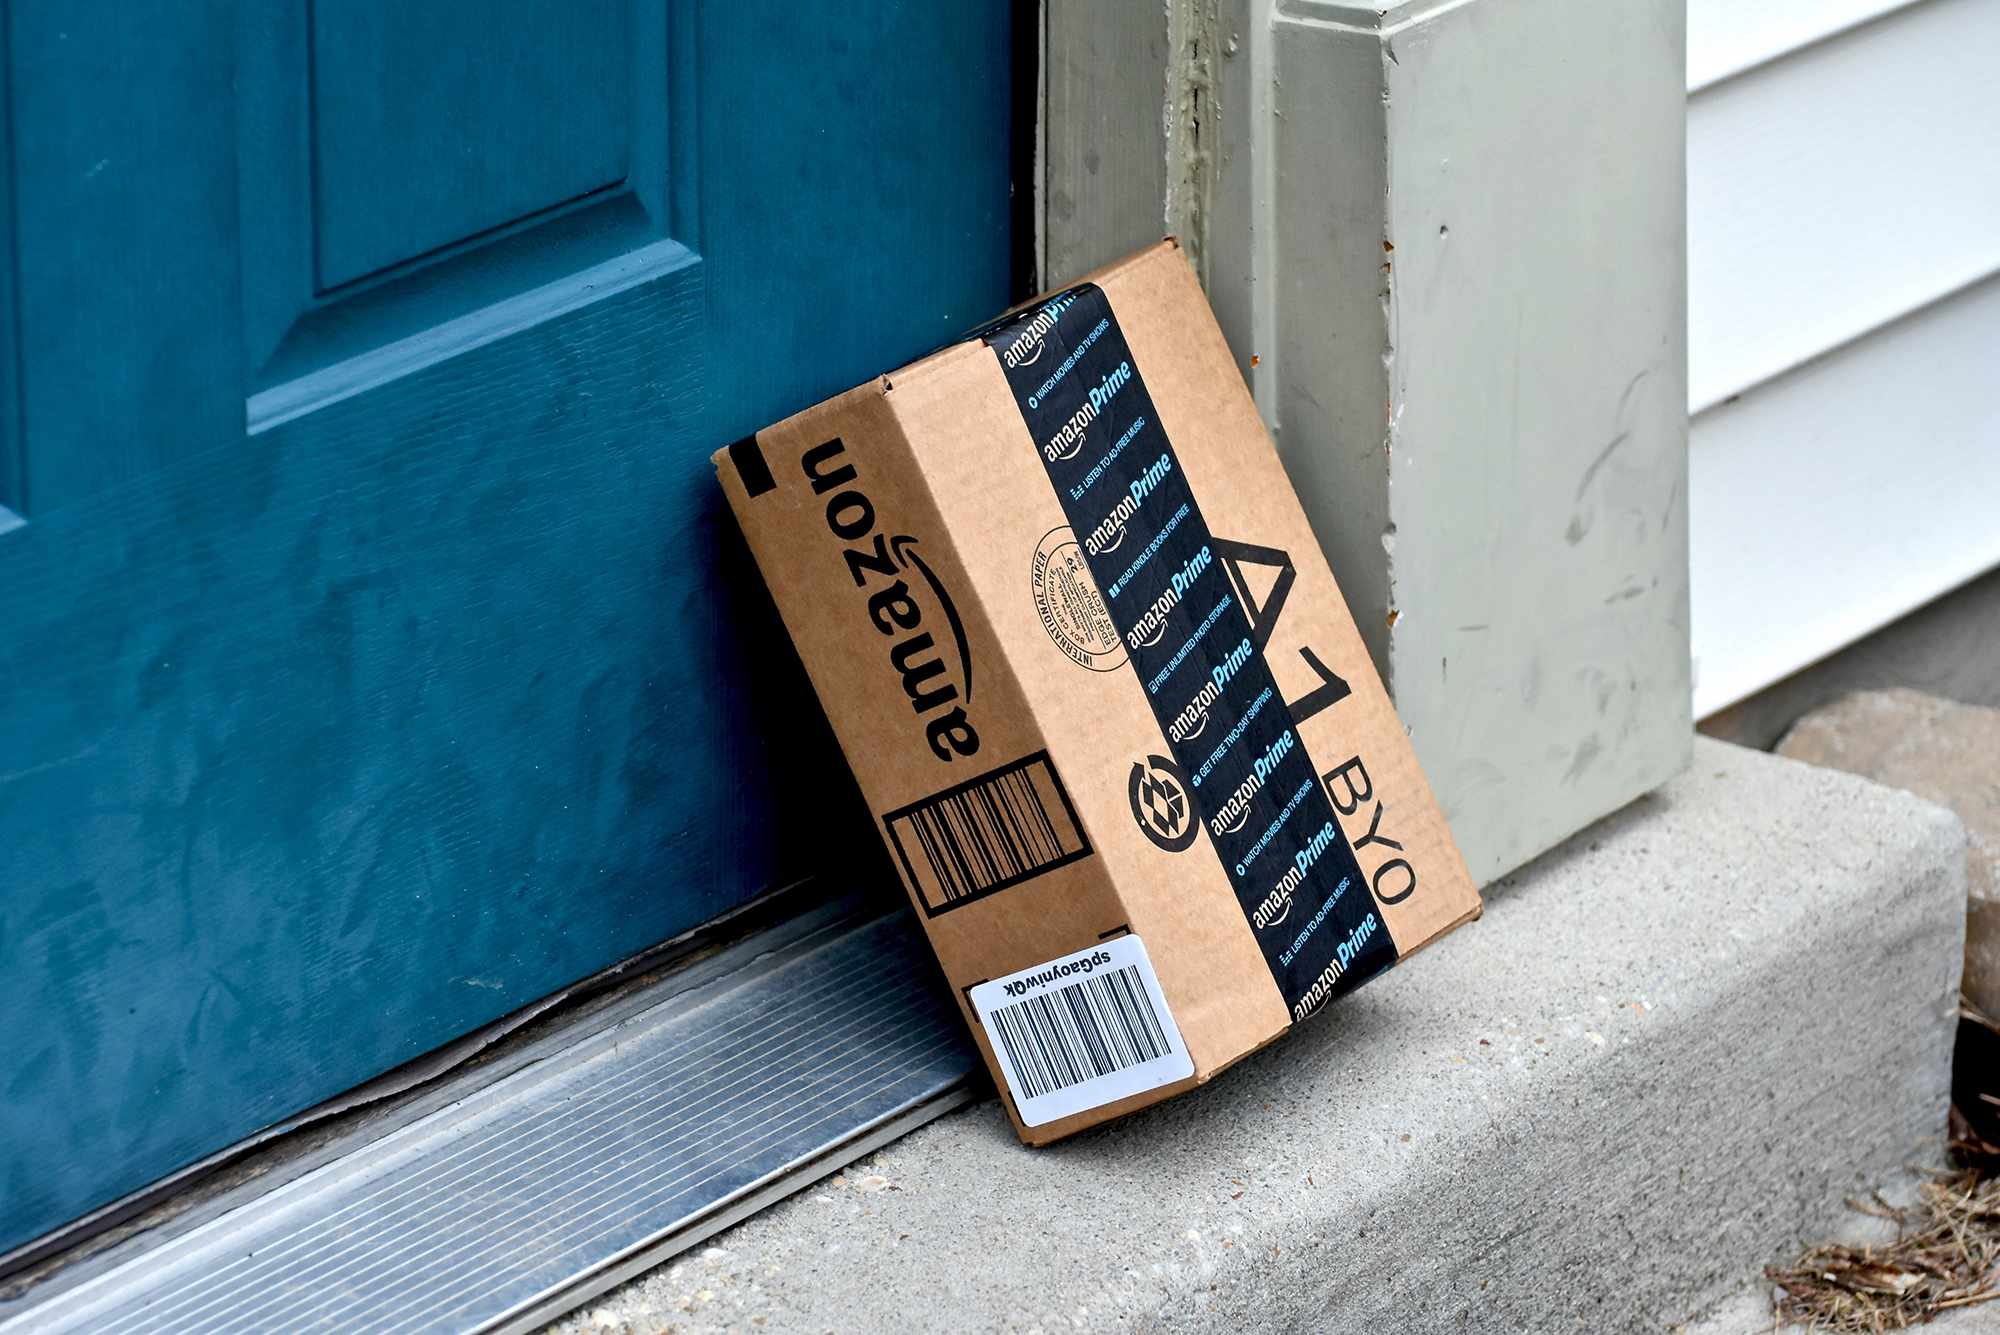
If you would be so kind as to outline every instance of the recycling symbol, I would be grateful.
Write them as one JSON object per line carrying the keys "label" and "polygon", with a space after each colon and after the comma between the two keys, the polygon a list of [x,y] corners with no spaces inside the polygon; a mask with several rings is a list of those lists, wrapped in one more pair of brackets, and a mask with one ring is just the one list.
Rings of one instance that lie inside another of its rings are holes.
{"label": "recycling symbol", "polygon": [[1129,796],[1135,820],[1151,841],[1164,850],[1171,852],[1184,851],[1194,843],[1199,827],[1192,811],[1188,786],[1184,773],[1170,758],[1150,754],[1144,762],[1135,762],[1130,773]]}

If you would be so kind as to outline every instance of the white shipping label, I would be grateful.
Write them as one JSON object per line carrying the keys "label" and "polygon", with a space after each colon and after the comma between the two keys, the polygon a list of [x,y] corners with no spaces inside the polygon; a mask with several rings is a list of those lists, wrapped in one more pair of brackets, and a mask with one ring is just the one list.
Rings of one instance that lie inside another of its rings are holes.
{"label": "white shipping label", "polygon": [[1023,1123],[1037,1126],[1191,1077],[1194,1065],[1163,996],[1142,940],[1130,933],[1096,947],[971,987],[969,996],[995,1050]]}

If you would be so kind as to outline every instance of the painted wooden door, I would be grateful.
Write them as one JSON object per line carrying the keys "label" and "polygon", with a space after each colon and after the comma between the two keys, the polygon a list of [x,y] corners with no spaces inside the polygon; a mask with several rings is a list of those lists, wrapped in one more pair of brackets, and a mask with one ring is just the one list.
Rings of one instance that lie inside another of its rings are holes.
{"label": "painted wooden door", "polygon": [[713,486],[707,454],[733,438],[926,350],[1002,307],[1009,294],[1009,20],[1003,0],[862,0],[842,6],[746,0],[288,0],[232,6],[195,0],[6,0],[0,314],[0,829],[0,1252],[818,864],[870,855],[867,820]]}

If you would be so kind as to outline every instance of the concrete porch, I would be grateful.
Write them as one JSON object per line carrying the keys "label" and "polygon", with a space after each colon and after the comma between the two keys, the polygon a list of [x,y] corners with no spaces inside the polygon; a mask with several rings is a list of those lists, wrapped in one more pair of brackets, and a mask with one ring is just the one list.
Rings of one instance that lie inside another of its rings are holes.
{"label": "concrete porch", "polygon": [[1852,1225],[1841,1198],[1901,1180],[1905,1163],[1936,1155],[1944,1126],[1964,919],[1964,833],[1954,816],[1903,791],[1701,738],[1690,771],[1489,888],[1487,917],[1187,1098],[1044,1151],[1023,1150],[990,1099],[945,1117],[577,1311],[554,1331],[1171,1330],[1659,1330],[1689,1322],[1753,1286],[1762,1269]]}

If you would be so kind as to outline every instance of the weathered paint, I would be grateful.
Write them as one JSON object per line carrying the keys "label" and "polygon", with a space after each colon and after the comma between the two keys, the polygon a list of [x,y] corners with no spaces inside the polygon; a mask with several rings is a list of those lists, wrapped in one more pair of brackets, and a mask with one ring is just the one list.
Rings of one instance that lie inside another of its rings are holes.
{"label": "weathered paint", "polygon": [[[1680,0],[1430,0],[1392,5],[1234,0],[1216,15],[1220,96],[1193,157],[1183,140],[1173,179],[1193,179],[1214,225],[1201,245],[1210,297],[1475,877],[1489,881],[1679,771],[1689,752],[1683,15]],[[1117,239],[1109,227],[1102,242],[1049,212],[1049,251],[1096,261]],[[1176,0],[1191,11],[1176,31],[1202,30],[1201,0]],[[1187,88],[1199,71],[1167,73],[1161,88]]]}
{"label": "weathered paint", "polygon": [[1168,137],[1163,95],[1169,48],[1169,10],[1162,5],[1098,3],[1094,0],[1046,0],[1042,194],[1039,201],[1043,287],[1067,285],[1096,267],[1160,240],[1167,233]]}

